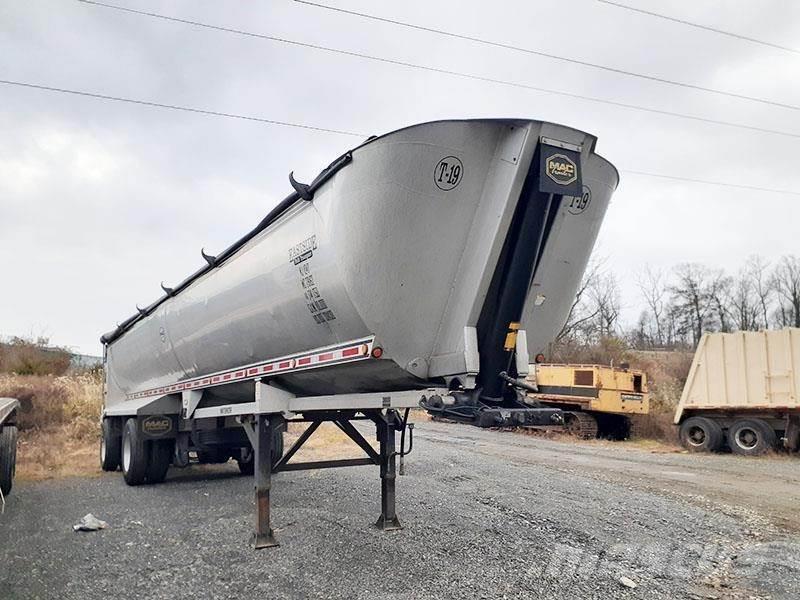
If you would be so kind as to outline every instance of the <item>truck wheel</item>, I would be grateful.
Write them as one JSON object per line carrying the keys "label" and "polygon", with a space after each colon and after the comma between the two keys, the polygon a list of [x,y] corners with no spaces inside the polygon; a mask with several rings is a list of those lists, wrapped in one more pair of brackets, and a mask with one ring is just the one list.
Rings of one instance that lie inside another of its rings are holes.
{"label": "truck wheel", "polygon": [[17,444],[17,430],[16,426],[0,426],[0,489],[4,495],[8,495],[11,490],[15,473],[16,454]]}
{"label": "truck wheel", "polygon": [[743,419],[735,422],[728,430],[728,443],[733,453],[750,456],[763,454],[775,448],[777,443],[777,437],[774,430],[765,422],[759,419]]}
{"label": "truck wheel", "polygon": [[147,482],[153,484],[160,483],[164,481],[174,453],[174,440],[169,439],[146,442],[150,447],[149,458],[145,475]]}
{"label": "truck wheel", "polygon": [[101,427],[100,462],[103,471],[116,471],[121,462],[121,447],[122,443],[121,436],[115,435],[111,421],[108,419],[103,419]]}
{"label": "truck wheel", "polygon": [[225,448],[209,448],[211,449],[201,450],[197,451],[198,461],[201,464],[225,464],[230,458],[230,454]]}
{"label": "truck wheel", "polygon": [[122,468],[124,480],[128,485],[135,486],[144,483],[146,476],[149,459],[148,446],[142,438],[138,430],[136,418],[129,418],[125,423],[122,439]]}
{"label": "truck wheel", "polygon": [[252,476],[254,473],[254,454],[250,446],[240,449],[239,456],[236,460],[241,473],[247,476]]}
{"label": "truck wheel", "polygon": [[683,446],[691,452],[716,452],[721,448],[724,437],[722,430],[718,423],[710,419],[703,417],[691,417],[682,424],[680,430],[680,439]]}
{"label": "truck wheel", "polygon": [[272,452],[273,454],[273,465],[277,463],[282,457],[284,452],[284,445],[283,432],[279,430],[276,430],[274,436]]}
{"label": "truck wheel", "polygon": [[[244,475],[254,475],[255,457],[253,449],[250,446],[240,449],[239,457],[236,459],[241,473]],[[273,467],[283,457],[284,445],[283,432],[277,430],[274,437],[272,450],[273,454]]]}

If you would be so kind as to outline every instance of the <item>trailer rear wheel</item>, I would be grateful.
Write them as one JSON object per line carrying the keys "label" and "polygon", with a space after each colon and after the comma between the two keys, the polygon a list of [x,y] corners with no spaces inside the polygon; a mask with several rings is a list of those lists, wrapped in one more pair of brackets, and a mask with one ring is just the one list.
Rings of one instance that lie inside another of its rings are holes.
{"label": "trailer rear wheel", "polygon": [[169,439],[157,440],[145,443],[150,446],[149,457],[145,475],[147,482],[153,484],[163,482],[171,462],[175,447],[174,440]]}
{"label": "trailer rear wheel", "polygon": [[230,453],[228,449],[224,448],[216,448],[212,447],[204,450],[197,450],[198,462],[201,464],[223,464],[229,461],[230,457]]}
{"label": "trailer rear wheel", "polygon": [[[244,475],[253,475],[255,466],[254,453],[251,447],[250,446],[240,449],[239,457],[236,459],[241,473]],[[272,450],[273,456],[273,467],[283,457],[284,449],[283,431],[276,431],[273,441],[273,446]]]}
{"label": "trailer rear wheel", "polygon": [[735,422],[728,430],[728,443],[733,453],[750,456],[763,454],[776,448],[777,438],[774,430],[764,421],[760,419],[742,419]]}
{"label": "trailer rear wheel", "polygon": [[115,434],[112,422],[108,419],[103,419],[101,427],[100,462],[103,471],[116,471],[121,462],[121,447],[122,443],[121,436]]}
{"label": "trailer rear wheel", "polygon": [[718,423],[710,419],[703,417],[692,417],[683,422],[680,428],[680,439],[683,446],[691,452],[717,452],[722,446],[724,436],[721,428]]}
{"label": "trailer rear wheel", "polygon": [[239,456],[236,460],[241,473],[244,475],[250,476],[254,474],[254,453],[250,447],[241,448]]}
{"label": "trailer rear wheel", "polygon": [[3,495],[7,495],[11,490],[15,473],[16,454],[17,444],[17,427],[8,425],[6,426],[0,426],[0,491],[2,491]]}
{"label": "trailer rear wheel", "polygon": [[148,446],[138,430],[137,422],[135,418],[129,418],[126,422],[124,427],[122,439],[122,469],[125,482],[129,485],[133,486],[143,484],[146,478],[148,463]]}

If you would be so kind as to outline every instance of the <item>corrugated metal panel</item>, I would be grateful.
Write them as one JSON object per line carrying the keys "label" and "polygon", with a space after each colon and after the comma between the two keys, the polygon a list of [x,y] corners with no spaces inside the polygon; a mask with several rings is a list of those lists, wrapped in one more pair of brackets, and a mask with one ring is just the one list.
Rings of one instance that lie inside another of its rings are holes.
{"label": "corrugated metal panel", "polygon": [[724,409],[751,408],[800,409],[800,329],[788,328],[783,330],[755,332],[717,333],[704,335],[699,345],[676,413],[675,422],[679,422],[683,411],[690,408]]}

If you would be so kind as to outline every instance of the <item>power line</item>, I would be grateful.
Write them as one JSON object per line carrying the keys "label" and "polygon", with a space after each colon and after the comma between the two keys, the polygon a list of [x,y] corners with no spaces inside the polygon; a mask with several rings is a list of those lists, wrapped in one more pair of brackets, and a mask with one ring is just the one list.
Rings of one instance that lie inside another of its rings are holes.
{"label": "power line", "polygon": [[[9,80],[0,80],[0,84],[85,97],[102,100],[111,101],[186,112],[208,116],[213,116],[237,119],[304,129],[309,130],[365,138],[366,134],[352,132],[264,118],[225,112],[208,110],[171,104],[155,102],[84,91]],[[800,192],[721,182],[631,170],[620,170],[621,173],[682,181],[749,190],[783,194],[800,195]]]}
{"label": "power line", "polygon": [[769,105],[792,110],[800,110],[800,106],[793,105],[738,93],[721,90],[640,73],[549,53],[499,42],[397,20],[366,13],[354,11],[306,0],[294,0],[294,2],[331,11],[431,33],[528,54],[591,68],[659,83],[666,84]]}
{"label": "power line", "polygon": [[682,181],[710,185],[721,186],[740,189],[781,194],[795,195],[800,196],[800,192],[796,191],[761,187],[738,184],[727,183],[718,181],[705,180],[676,176],[631,170],[621,170],[622,173],[643,176]]}
{"label": "power line", "polygon": [[289,122],[239,114],[197,108],[122,97],[71,89],[61,88],[25,82],[6,80],[0,80],[0,84],[23,87],[66,94],[89,97],[97,99],[141,105],[206,115],[230,118],[316,131],[363,138],[368,137],[364,134]]}
{"label": "power line", "polygon": [[512,81],[498,79],[391,59],[304,42],[194,21],[89,0],[76,0],[82,3],[140,15],[243,36],[250,37],[347,56],[435,73],[533,91],[639,111],[746,130],[800,139],[800,133],[795,133],[697,116],[647,107],[574,93],[540,87]]}
{"label": "power line", "polygon": [[722,35],[790,52],[800,54],[800,50],[793,48],[749,37],[739,34],[718,29],[700,24],[658,13],[634,7],[609,0],[596,0],[599,2],[608,5],[658,18]]}

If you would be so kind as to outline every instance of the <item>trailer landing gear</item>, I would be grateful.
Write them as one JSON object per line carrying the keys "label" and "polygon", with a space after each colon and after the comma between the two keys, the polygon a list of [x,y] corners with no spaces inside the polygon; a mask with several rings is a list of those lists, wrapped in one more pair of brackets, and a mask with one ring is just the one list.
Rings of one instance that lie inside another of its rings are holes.
{"label": "trailer landing gear", "polygon": [[[403,431],[403,439],[407,423],[407,415],[402,419],[395,409],[351,411],[339,410],[309,412],[298,418],[293,418],[289,422],[306,422],[310,424],[278,462],[273,462],[273,442],[275,433],[284,421],[280,414],[255,414],[252,421],[241,422],[253,446],[254,456],[256,518],[252,546],[257,549],[280,546],[271,527],[271,506],[270,495],[272,484],[272,475],[278,472],[366,465],[378,465],[380,469],[381,487],[381,513],[376,523],[377,528],[386,531],[402,529],[396,513],[395,499],[396,479],[396,457],[408,455],[413,445],[413,429],[409,427],[409,449],[396,449],[396,431]],[[367,457],[309,462],[289,462],[322,423],[327,421],[333,423],[364,451]],[[353,425],[352,420],[372,420],[376,425],[379,448],[377,452]]]}

